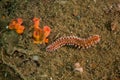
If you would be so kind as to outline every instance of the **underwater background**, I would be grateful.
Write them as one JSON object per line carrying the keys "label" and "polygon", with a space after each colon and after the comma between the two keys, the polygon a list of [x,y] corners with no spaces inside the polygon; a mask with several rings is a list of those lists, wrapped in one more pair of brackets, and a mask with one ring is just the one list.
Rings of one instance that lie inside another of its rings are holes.
{"label": "underwater background", "polygon": [[[120,0],[0,0],[0,80],[120,80]],[[86,49],[75,47],[77,45],[67,45],[63,46],[52,52],[46,51],[46,47],[61,37],[71,36],[75,36],[81,39],[86,39],[94,35],[100,35],[100,41],[96,44]],[[10,24],[13,19],[15,20],[20,18],[24,21],[20,25],[25,26],[21,34],[17,33],[16,29],[11,30],[9,27]],[[33,29],[34,25],[33,18],[38,18],[40,21],[39,27],[44,31],[40,33],[39,32],[34,35],[40,34],[37,38],[34,38],[33,34],[35,29]],[[45,33],[44,30],[44,26],[49,26],[50,30],[49,36],[44,37],[44,35],[40,35]],[[37,39],[38,37],[38,43],[36,44],[34,43],[34,39]],[[43,42],[39,42],[39,40],[42,41]]]}

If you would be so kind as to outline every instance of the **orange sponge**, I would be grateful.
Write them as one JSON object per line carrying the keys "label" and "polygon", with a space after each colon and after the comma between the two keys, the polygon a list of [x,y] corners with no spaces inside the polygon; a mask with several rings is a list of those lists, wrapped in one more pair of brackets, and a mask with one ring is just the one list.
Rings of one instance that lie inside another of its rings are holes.
{"label": "orange sponge", "polygon": [[39,28],[40,20],[39,18],[33,18],[34,25],[34,29],[37,28]]}
{"label": "orange sponge", "polygon": [[25,28],[26,27],[22,26],[23,20],[20,18],[15,19],[11,20],[11,21],[8,27],[10,29],[14,29],[18,34],[22,34]]}
{"label": "orange sponge", "polygon": [[50,27],[46,26],[45,25],[43,29],[39,27],[40,21],[41,20],[37,18],[33,18],[34,26],[33,39],[34,37],[34,43],[38,44],[47,43],[48,43],[48,39],[47,38],[49,35],[51,30]]}

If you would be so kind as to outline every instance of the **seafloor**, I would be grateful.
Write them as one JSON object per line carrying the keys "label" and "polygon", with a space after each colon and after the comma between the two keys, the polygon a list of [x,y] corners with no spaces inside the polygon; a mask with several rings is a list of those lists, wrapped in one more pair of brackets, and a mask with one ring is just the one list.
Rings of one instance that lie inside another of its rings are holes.
{"label": "seafloor", "polygon": [[[0,80],[120,80],[120,0],[0,0]],[[93,35],[99,35],[101,39],[99,43],[94,46],[87,49],[79,49],[73,46],[64,46],[55,51],[51,52],[47,52],[45,48],[50,44],[60,37],[65,36],[70,36],[73,35],[77,36],[80,38],[86,38]],[[31,28],[33,24],[32,19],[36,17],[40,18],[40,26],[42,27],[46,25],[50,26],[51,32],[48,38],[49,42],[46,44],[35,44],[34,45],[32,35],[33,32]],[[11,20],[17,18],[22,18],[24,22],[22,23],[25,27],[25,31],[22,35],[18,35],[14,30],[9,30],[7,26]],[[82,70],[75,71],[74,63],[79,63]]]}

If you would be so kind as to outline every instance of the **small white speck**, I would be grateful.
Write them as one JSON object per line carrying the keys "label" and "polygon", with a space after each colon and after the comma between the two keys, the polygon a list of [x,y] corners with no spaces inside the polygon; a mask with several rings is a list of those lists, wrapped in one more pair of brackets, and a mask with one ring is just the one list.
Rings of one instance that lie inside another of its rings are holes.
{"label": "small white speck", "polygon": [[76,71],[80,71],[78,72],[83,73],[83,68],[81,67],[73,69]]}
{"label": "small white speck", "polygon": [[39,56],[35,55],[33,56],[33,60],[38,61],[39,60]]}
{"label": "small white speck", "polygon": [[8,26],[6,26],[6,29],[8,29]]}
{"label": "small white speck", "polygon": [[93,1],[96,3],[96,0]]}
{"label": "small white speck", "polygon": [[51,76],[50,79],[51,80],[53,80]]}

